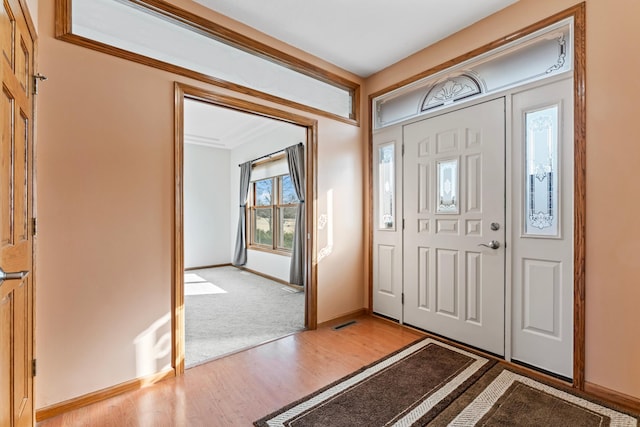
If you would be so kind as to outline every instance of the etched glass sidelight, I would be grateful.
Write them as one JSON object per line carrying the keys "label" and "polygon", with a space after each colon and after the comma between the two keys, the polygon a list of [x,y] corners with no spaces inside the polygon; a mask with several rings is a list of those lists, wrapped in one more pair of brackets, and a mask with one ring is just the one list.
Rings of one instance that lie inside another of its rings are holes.
{"label": "etched glass sidelight", "polygon": [[387,143],[379,147],[378,158],[379,158],[378,171],[379,180],[378,185],[378,197],[379,201],[378,212],[378,228],[384,230],[391,230],[395,229],[395,143]]}
{"label": "etched glass sidelight", "polygon": [[525,113],[525,157],[525,188],[525,234],[536,236],[559,236],[558,217],[558,118],[559,109],[557,104],[540,110]]}

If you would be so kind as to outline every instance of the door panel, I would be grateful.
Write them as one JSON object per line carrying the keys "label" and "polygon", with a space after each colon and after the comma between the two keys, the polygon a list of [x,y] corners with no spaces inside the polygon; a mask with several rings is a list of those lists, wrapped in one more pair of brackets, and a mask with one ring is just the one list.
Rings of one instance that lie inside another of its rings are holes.
{"label": "door panel", "polygon": [[0,63],[3,84],[1,103],[2,136],[0,148],[0,267],[6,272],[29,272],[21,279],[4,280],[0,287],[0,426],[33,426],[33,380],[32,375],[33,347],[33,278],[31,274],[33,265],[33,244],[29,224],[33,215],[32,208],[33,147],[32,132],[33,105],[32,92],[33,51],[34,41],[28,29],[24,15],[18,0],[3,0],[0,15],[2,41]]}
{"label": "door panel", "polygon": [[373,158],[374,204],[373,267],[373,312],[400,321],[402,320],[402,222],[401,217],[402,195],[401,174],[400,170],[402,153],[402,133],[401,128],[397,127],[373,135]]}
{"label": "door panel", "polygon": [[[405,323],[502,355],[504,351],[504,298],[505,148],[505,100],[501,98],[404,126],[405,153],[403,167],[405,232],[404,237],[404,291],[405,295],[404,318]],[[501,246],[495,250],[485,246],[493,239]],[[500,224],[497,230],[492,230],[491,223]]]}
{"label": "door panel", "polygon": [[465,269],[467,274],[466,280],[465,297],[465,320],[468,322],[472,322],[479,323],[480,319],[481,288],[482,283],[481,270],[482,272],[481,263],[482,258],[480,253],[467,252],[466,257],[466,265]]}
{"label": "door panel", "polygon": [[458,251],[442,249],[436,249],[436,296],[436,312],[448,315],[458,319],[457,293],[459,284],[457,275],[458,271]]}
{"label": "door panel", "polygon": [[569,378],[573,377],[573,181],[573,80],[568,79],[518,93],[513,96],[513,148],[512,155],[513,173],[512,197],[514,209],[511,241],[513,257],[512,282],[512,359],[556,373]]}
{"label": "door panel", "polygon": [[560,290],[562,286],[561,279],[562,263],[554,262],[523,258],[523,275],[522,304],[523,308],[522,319],[522,330],[547,335],[551,337],[559,338],[559,322],[561,318],[560,307]]}
{"label": "door panel", "polygon": [[378,289],[380,293],[385,293],[391,295],[395,293],[394,284],[395,286],[394,273],[394,266],[396,258],[396,251],[400,249],[395,246],[383,245],[378,245],[378,258],[377,258],[379,285]]}

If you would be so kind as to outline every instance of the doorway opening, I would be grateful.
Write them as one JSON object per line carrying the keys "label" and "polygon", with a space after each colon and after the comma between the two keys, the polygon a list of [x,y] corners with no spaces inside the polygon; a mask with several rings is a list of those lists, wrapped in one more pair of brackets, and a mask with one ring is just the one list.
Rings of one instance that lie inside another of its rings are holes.
{"label": "doorway opening", "polygon": [[[175,248],[174,255],[173,350],[176,373],[218,357],[316,326],[316,273],[311,261],[315,251],[313,234],[315,189],[316,121],[286,112],[176,83],[175,186]],[[294,152],[300,155],[299,168],[290,162]],[[291,263],[299,267],[292,272]],[[251,174],[246,174],[245,162]],[[302,212],[301,220],[295,215]]]}

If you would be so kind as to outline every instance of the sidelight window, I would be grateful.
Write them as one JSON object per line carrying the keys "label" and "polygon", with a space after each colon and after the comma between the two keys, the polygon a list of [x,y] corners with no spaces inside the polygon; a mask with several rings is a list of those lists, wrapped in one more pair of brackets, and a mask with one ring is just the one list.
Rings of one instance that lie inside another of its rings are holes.
{"label": "sidelight window", "polygon": [[525,235],[554,236],[559,236],[558,219],[558,125],[558,105],[553,105],[539,110],[527,112],[525,116],[526,133],[525,138],[526,189],[525,210]]}
{"label": "sidelight window", "polygon": [[378,186],[379,196],[378,194],[379,212],[378,227],[382,230],[395,230],[395,143],[387,143],[379,147],[378,152],[379,159],[378,163],[378,173],[379,181]]}

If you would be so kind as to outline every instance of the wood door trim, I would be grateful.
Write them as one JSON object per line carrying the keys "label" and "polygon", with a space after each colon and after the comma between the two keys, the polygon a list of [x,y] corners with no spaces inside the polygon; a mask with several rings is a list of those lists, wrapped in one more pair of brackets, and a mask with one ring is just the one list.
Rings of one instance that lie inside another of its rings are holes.
{"label": "wood door trim", "polygon": [[585,300],[586,278],[585,274],[586,244],[586,7],[584,1],[571,9],[574,17],[574,387],[585,390],[585,359],[586,311]]}
{"label": "wood door trim", "polygon": [[305,249],[305,281],[306,285],[305,300],[305,327],[312,330],[317,328],[317,266],[313,261],[317,256],[316,234],[317,214],[317,142],[318,124],[317,120],[296,114],[196,87],[176,82],[175,85],[174,148],[174,228],[172,298],[172,362],[178,376],[184,372],[184,283],[183,279],[184,265],[183,170],[183,131],[184,127],[183,118],[184,111],[183,104],[185,96],[222,107],[270,118],[306,128],[305,150],[306,154],[306,200],[311,202],[305,203],[306,232],[308,236]]}
{"label": "wood door trim", "polygon": [[497,40],[378,91],[368,96],[369,139],[366,147],[369,164],[368,177],[368,186],[369,194],[367,198],[369,204],[367,225],[368,229],[368,265],[369,313],[372,313],[373,303],[373,245],[374,215],[373,196],[374,192],[373,173],[373,100],[377,97],[451,67],[546,27],[554,23],[570,17],[574,17],[574,192],[574,286],[573,387],[583,391],[585,387],[585,267],[586,243],[586,43],[586,6],[583,2]]}

